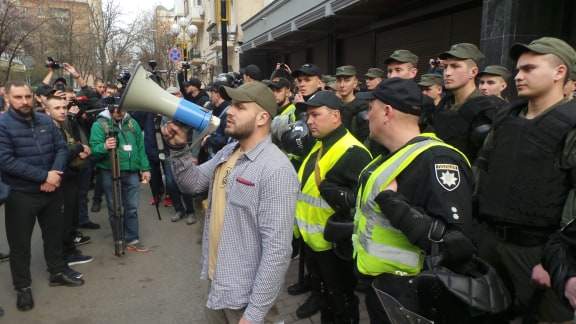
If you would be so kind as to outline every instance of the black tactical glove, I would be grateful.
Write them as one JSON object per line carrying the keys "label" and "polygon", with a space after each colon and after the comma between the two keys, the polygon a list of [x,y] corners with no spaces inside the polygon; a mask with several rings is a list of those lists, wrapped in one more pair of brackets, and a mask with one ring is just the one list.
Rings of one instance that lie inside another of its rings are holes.
{"label": "black tactical glove", "polygon": [[417,245],[424,250],[429,251],[430,245],[430,241],[428,238],[428,233],[433,222],[433,219],[427,215],[410,206],[405,197],[401,194],[391,190],[386,190],[381,192],[375,197],[375,201],[392,226],[403,232],[410,242]]}
{"label": "black tactical glove", "polygon": [[444,235],[443,238],[442,250],[443,262],[448,268],[457,268],[468,263],[472,258],[476,251],[476,248],[471,240],[460,231],[458,230],[449,229]]}
{"label": "black tactical glove", "polygon": [[355,201],[355,196],[352,190],[345,187],[339,186],[333,183],[326,181],[322,181],[319,186],[319,190],[322,197],[334,210],[348,210],[354,207]]}

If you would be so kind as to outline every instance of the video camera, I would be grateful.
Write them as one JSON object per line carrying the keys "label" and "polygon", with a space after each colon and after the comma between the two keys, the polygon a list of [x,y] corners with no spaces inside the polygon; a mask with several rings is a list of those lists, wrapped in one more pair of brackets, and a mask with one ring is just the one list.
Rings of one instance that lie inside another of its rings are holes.
{"label": "video camera", "polygon": [[63,68],[63,65],[55,60],[51,57],[47,57],[47,59],[45,65],[48,68],[56,69],[60,69]]}

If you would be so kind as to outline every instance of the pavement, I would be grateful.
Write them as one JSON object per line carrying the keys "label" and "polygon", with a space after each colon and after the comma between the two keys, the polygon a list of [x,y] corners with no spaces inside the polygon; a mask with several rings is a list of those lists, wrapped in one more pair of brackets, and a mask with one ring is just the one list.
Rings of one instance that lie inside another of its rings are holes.
{"label": "pavement", "polygon": [[[105,207],[98,213],[91,213],[91,219],[103,227],[98,230],[81,230],[92,237],[91,243],[81,246],[83,253],[94,257],[94,262],[73,266],[75,270],[82,272],[86,282],[84,286],[72,288],[64,287],[49,287],[45,263],[43,257],[40,231],[37,225],[33,233],[31,269],[33,281],[32,288],[36,308],[27,312],[18,311],[15,304],[16,294],[12,287],[8,261],[0,264],[0,303],[6,314],[0,318],[0,323],[29,324],[82,324],[177,323],[204,323],[204,309],[207,292],[207,283],[199,278],[200,247],[199,243],[200,223],[187,226],[184,220],[174,223],[169,221],[174,209],[161,207],[162,221],[158,220],[154,206],[147,204],[150,198],[149,189],[143,185],[140,196],[140,231],[141,241],[152,250],[147,253],[128,253],[120,258],[113,255],[112,237]],[[297,308],[304,302],[306,295],[290,296],[284,290],[277,302],[278,309],[285,323],[320,323],[319,314],[307,319],[298,319],[295,314]],[[1,206],[0,214],[0,252],[8,252],[3,219],[4,210]],[[286,284],[295,283],[297,276],[297,261],[293,260],[287,275]],[[361,302],[361,323],[369,323],[363,302]]]}

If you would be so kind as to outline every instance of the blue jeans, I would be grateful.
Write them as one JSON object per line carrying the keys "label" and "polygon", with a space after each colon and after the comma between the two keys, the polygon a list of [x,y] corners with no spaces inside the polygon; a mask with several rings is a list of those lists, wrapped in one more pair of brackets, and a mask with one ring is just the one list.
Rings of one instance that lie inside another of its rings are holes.
{"label": "blue jeans", "polygon": [[176,212],[182,212],[186,214],[190,214],[194,212],[193,199],[193,195],[182,194],[179,189],[175,181],[170,164],[170,160],[165,160],[162,164],[164,171],[167,192],[170,196],[173,202],[173,205]]}
{"label": "blue jeans", "polygon": [[[121,193],[122,205],[124,216],[124,220],[125,242],[129,243],[130,242],[139,239],[139,229],[137,208],[138,208],[140,185],[138,172],[127,172],[123,171],[121,174]],[[112,225],[112,217],[113,213],[112,204],[112,174],[110,170],[99,169],[102,182],[103,190],[106,198],[109,216]]]}

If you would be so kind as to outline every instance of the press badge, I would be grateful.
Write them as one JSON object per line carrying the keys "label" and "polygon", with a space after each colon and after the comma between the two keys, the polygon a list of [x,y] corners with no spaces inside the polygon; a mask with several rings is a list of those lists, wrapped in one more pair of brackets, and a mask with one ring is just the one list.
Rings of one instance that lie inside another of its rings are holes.
{"label": "press badge", "polygon": [[132,145],[128,144],[127,145],[123,145],[123,150],[126,152],[131,152],[132,150]]}

